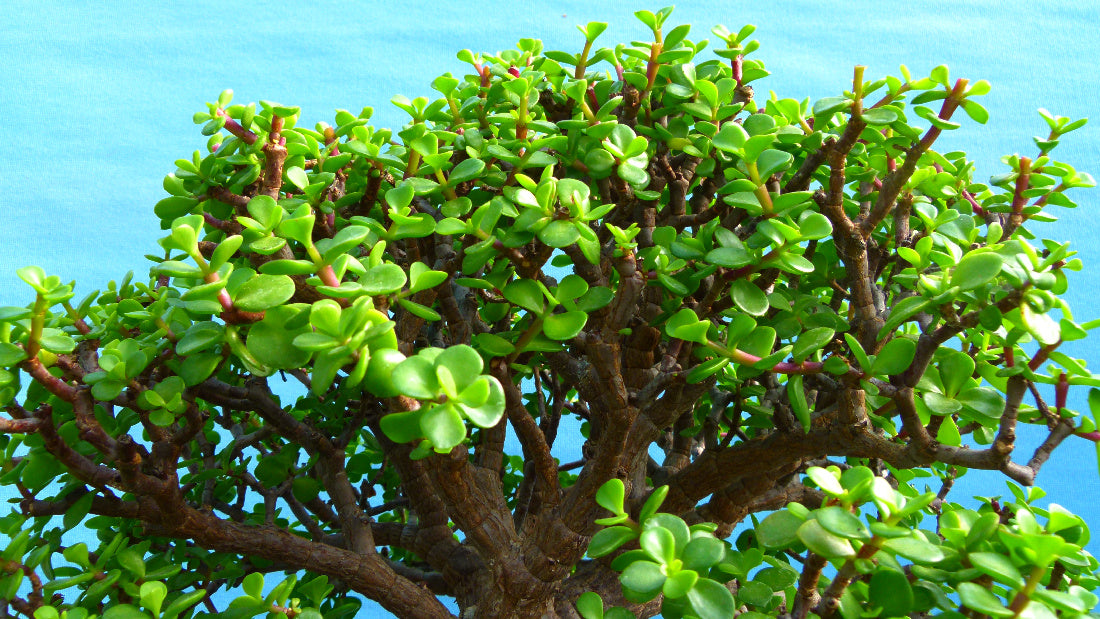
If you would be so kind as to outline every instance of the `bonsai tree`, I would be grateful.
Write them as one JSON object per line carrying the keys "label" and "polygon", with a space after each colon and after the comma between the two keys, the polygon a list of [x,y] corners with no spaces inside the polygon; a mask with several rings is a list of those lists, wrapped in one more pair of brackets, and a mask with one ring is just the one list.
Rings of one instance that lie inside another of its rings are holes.
{"label": "bonsai tree", "polygon": [[[765,70],[749,25],[735,33],[716,26],[712,42],[688,40],[689,26],[666,27],[668,10],[637,12],[653,40],[598,47],[603,23],[588,23],[578,53],[547,51],[533,38],[497,55],[459,52],[470,74],[435,78],[439,98],[392,99],[411,119],[396,133],[369,126],[370,111],[337,111],[333,125],[298,126],[299,108],[270,103],[234,105],[229,90],[196,115],[208,148],[178,161],[154,210],[165,231],[148,276],[126,277],[78,302],[60,276],[25,267],[30,304],[0,309],[0,393],[4,483],[22,499],[0,524],[9,541],[0,561],[0,611],[43,619],[222,616],[352,617],[367,598],[401,617],[690,617],[833,616],[1076,617],[1096,606],[1097,561],[1087,551],[1087,523],[1054,503],[1041,508],[1034,480],[1053,450],[1071,435],[1097,441],[1096,422],[1067,407],[1067,391],[1100,386],[1083,362],[1058,350],[1096,325],[1077,323],[1063,299],[1067,271],[1082,268],[1067,244],[1037,239],[1032,229],[1094,180],[1051,156],[1064,135],[1085,124],[1042,112],[1047,128],[1030,155],[1005,157],[1006,171],[983,184],[964,153],[934,150],[941,133],[986,120],[986,82],[949,78],[948,68],[870,79],[859,65],[847,90],[812,102],[753,92]],[[953,481],[975,468],[998,472],[1010,479],[1011,496],[954,502]],[[1014,452],[1019,424],[1035,424],[1046,437],[1033,455]],[[1100,390],[1089,390],[1089,406],[1100,409]]]}

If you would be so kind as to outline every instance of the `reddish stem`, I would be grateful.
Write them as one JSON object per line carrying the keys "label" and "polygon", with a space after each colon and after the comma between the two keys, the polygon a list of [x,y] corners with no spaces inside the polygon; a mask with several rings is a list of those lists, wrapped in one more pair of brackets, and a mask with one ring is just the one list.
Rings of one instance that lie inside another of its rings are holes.
{"label": "reddish stem", "polygon": [[257,139],[257,135],[253,132],[242,127],[236,120],[232,119],[224,109],[218,108],[216,111],[217,115],[225,119],[224,128],[233,135],[250,145],[254,144]]}
{"label": "reddish stem", "polygon": [[1055,402],[1057,411],[1060,414],[1065,407],[1067,398],[1069,385],[1067,376],[1065,372],[1060,374],[1058,382],[1055,389],[1056,398]]}

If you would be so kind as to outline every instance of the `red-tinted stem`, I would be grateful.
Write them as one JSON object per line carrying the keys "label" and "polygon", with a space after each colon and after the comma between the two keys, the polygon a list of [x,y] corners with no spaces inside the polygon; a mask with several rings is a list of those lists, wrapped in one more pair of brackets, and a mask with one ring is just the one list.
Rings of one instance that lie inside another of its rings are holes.
{"label": "red-tinted stem", "polygon": [[232,119],[224,109],[218,108],[216,112],[218,116],[225,119],[224,128],[233,135],[250,145],[255,143],[257,139],[257,135],[253,132],[242,127],[236,120]]}

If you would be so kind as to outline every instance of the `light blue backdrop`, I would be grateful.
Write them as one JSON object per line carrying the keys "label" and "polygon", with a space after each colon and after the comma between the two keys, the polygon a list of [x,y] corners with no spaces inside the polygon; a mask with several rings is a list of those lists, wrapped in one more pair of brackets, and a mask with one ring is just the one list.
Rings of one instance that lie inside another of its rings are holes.
{"label": "light blue backdrop", "polygon": [[[456,50],[495,51],[512,47],[520,37],[541,38],[549,49],[578,50],[583,40],[573,25],[595,20],[611,23],[601,43],[645,38],[644,27],[631,16],[635,9],[661,7],[627,2],[338,2],[332,1],[247,3],[207,1],[157,4],[127,0],[101,4],[51,1],[9,3],[0,14],[0,202],[0,306],[28,304],[30,290],[13,275],[16,268],[35,263],[66,279],[77,279],[77,298],[130,270],[144,274],[159,231],[151,206],[164,195],[160,179],[175,168],[172,163],[206,143],[190,117],[225,88],[234,88],[239,102],[269,99],[302,106],[305,125],[331,120],[334,109],[374,106],[377,126],[398,127],[404,114],[387,103],[394,94],[431,96],[430,81],[444,71],[464,71]],[[773,2],[689,2],[677,7],[671,22],[694,24],[691,39],[712,38],[709,28],[719,22],[734,30],[746,23],[756,23],[761,57],[774,75],[753,85],[762,98],[770,88],[783,97],[822,98],[849,88],[853,64],[866,64],[871,78],[895,73],[903,62],[917,75],[946,62],[954,75],[991,81],[993,90],[983,101],[993,116],[984,129],[967,120],[936,147],[942,151],[964,149],[977,161],[979,179],[1004,171],[1000,155],[1036,152],[1030,136],[1047,133],[1036,107],[1069,117],[1095,116],[1094,123],[1066,138],[1055,155],[1082,170],[1100,174],[1100,121],[1096,67],[1100,64],[1100,36],[1095,26],[1100,11],[1088,0],[1063,3],[1060,9],[1009,1],[934,0],[889,6],[880,0],[841,3],[782,0]],[[1059,223],[1038,228],[1040,236],[1072,241],[1091,271],[1073,275],[1069,297],[1079,322],[1100,317],[1093,291],[1100,285],[1100,247],[1095,243],[1100,192],[1076,191],[1080,209],[1057,212]],[[1055,500],[1100,526],[1096,462],[1091,443],[1071,437],[1043,470],[1039,482]],[[955,501],[969,493],[1007,494],[999,475],[989,474],[953,492]],[[1066,345],[1066,351],[1100,365],[1100,344]],[[1071,391],[1071,407],[1085,409],[1083,391]],[[1036,442],[1028,436],[1017,454],[1026,459]]]}

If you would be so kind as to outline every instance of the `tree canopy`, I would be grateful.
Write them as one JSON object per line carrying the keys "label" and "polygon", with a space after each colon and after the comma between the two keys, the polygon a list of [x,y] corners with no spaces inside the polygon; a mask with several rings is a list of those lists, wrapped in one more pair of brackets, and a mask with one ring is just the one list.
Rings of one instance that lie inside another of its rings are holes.
{"label": "tree canopy", "polygon": [[[1035,139],[1033,156],[1006,156],[1006,171],[982,183],[965,153],[934,150],[941,133],[986,120],[987,81],[950,78],[948,68],[869,79],[858,65],[849,90],[814,101],[758,95],[751,84],[768,75],[749,26],[692,42],[689,25],[667,27],[667,10],[637,12],[653,39],[599,48],[604,23],[587,23],[580,52],[549,51],[533,38],[497,55],[459,51],[470,73],[433,80],[439,99],[394,97],[410,121],[396,133],[369,125],[372,109],[337,111],[332,125],[299,126],[300,108],[269,102],[234,104],[230,90],[195,115],[208,147],[176,162],[154,211],[165,231],[147,278],[128,276],[75,302],[72,285],[34,265],[18,271],[34,293],[28,306],[0,308],[0,446],[4,451],[0,481],[21,497],[0,527],[10,540],[0,559],[0,612],[44,619],[222,616],[351,617],[368,598],[401,617],[543,617],[909,616],[1085,617],[1100,599],[1087,522],[1054,503],[1041,508],[1035,478],[1056,447],[1071,436],[1100,441],[1095,420],[1066,406],[1069,388],[1089,389],[1089,408],[1100,411],[1100,378],[1059,348],[1097,326],[1077,323],[1064,299],[1067,272],[1083,266],[1066,243],[1037,238],[1035,228],[1094,179],[1051,156],[1063,137],[1086,123],[1040,111],[1049,133]],[[956,502],[949,491],[972,468],[999,472],[1011,480],[1012,497]],[[1033,454],[1015,454],[1018,424],[1042,427],[1046,438]],[[577,459],[560,458],[581,442]]]}

